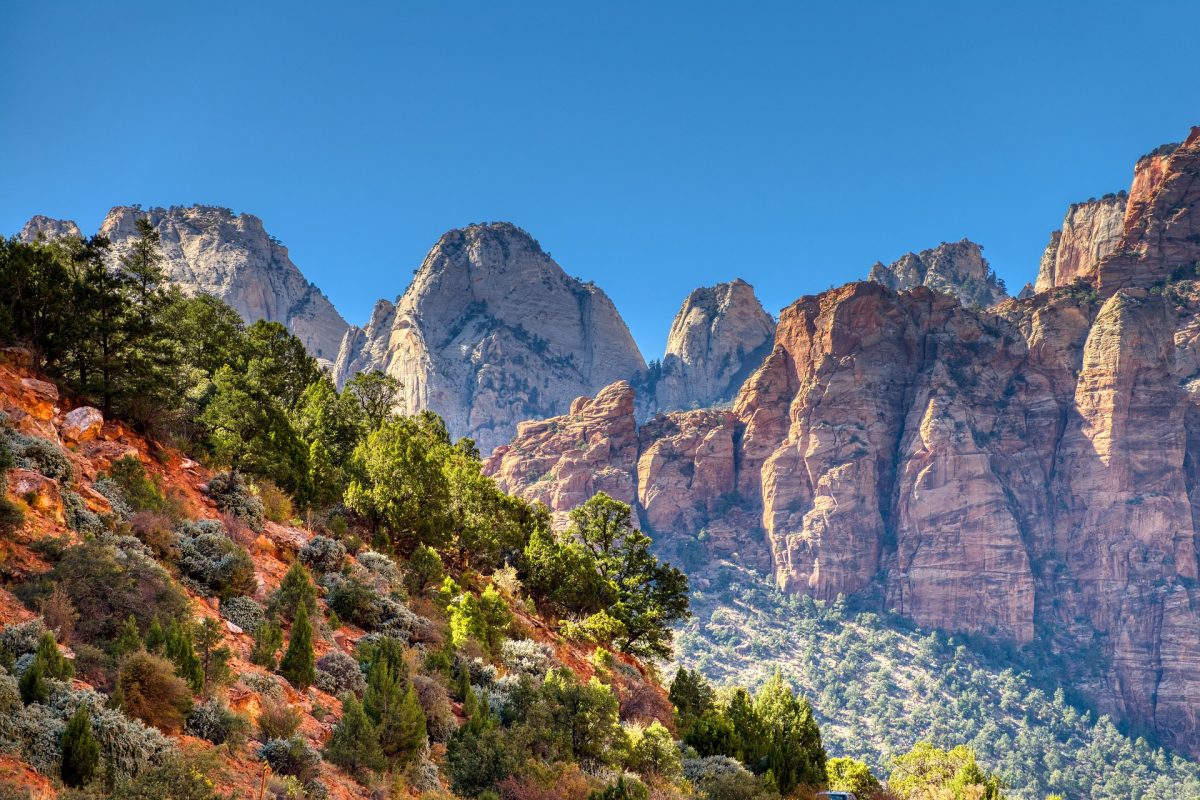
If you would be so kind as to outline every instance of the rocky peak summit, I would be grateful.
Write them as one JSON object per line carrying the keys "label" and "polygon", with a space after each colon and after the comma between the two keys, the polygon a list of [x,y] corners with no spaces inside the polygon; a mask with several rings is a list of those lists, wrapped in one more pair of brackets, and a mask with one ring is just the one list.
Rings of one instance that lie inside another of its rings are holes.
{"label": "rocky peak summit", "polygon": [[249,214],[235,214],[227,208],[200,206],[142,209],[135,206],[113,207],[101,225],[100,233],[111,239],[116,255],[128,248],[136,234],[136,219],[145,216],[160,234],[167,278],[188,293],[210,293],[231,305],[248,323],[261,319],[284,323],[304,344],[311,354],[324,363],[332,363],[348,325],[321,291],[304,276],[289,257],[287,247],[267,233],[260,218]]}
{"label": "rocky peak summit", "polygon": [[758,300],[751,285],[740,279],[714,286],[698,288],[688,295],[674,319],[652,398],[658,411],[702,407],[731,398],[751,371],[759,365],[769,350],[774,337],[775,321]]}
{"label": "rocky peak summit", "polygon": [[69,220],[61,220],[39,215],[35,215],[25,224],[17,237],[21,242],[30,243],[38,241],[52,241],[58,239],[71,237],[82,238],[82,233],[76,222]]}
{"label": "rocky peak summit", "polygon": [[1003,281],[992,271],[983,255],[981,246],[965,238],[959,242],[945,243],[918,253],[908,253],[886,267],[879,261],[871,269],[869,279],[897,291],[923,286],[955,296],[963,305],[989,307],[1005,300],[1008,296]]}
{"label": "rocky peak summit", "polygon": [[568,276],[531,235],[509,222],[472,225],[445,233],[429,252],[406,292],[397,301],[393,310],[381,301],[368,327],[348,331],[334,373],[340,384],[359,371],[377,369],[397,377],[404,385],[404,397],[409,410],[435,409],[443,416],[454,436],[471,435],[485,452],[511,438],[519,421],[565,413],[576,396],[591,394],[613,381],[639,376],[645,371],[645,362],[613,303],[599,287]]}

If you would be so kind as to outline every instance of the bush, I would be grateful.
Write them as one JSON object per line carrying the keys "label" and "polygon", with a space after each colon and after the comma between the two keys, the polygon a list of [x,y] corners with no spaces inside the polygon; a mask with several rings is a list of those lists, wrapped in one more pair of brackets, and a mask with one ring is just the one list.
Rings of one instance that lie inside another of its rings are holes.
{"label": "bush", "polygon": [[179,559],[180,571],[195,582],[198,586],[222,597],[227,597],[250,594],[257,589],[254,564],[247,552],[227,537],[220,523],[210,520],[181,523],[178,529],[180,554]]}
{"label": "bush", "polygon": [[178,733],[192,705],[191,693],[186,683],[175,675],[173,666],[169,661],[142,651],[128,654],[121,662],[117,685],[121,700],[121,707],[127,714],[166,733]]}
{"label": "bush", "polygon": [[245,741],[249,727],[249,722],[245,717],[232,711],[222,702],[214,698],[193,707],[186,720],[185,729],[187,733],[204,739],[218,745],[228,742],[236,746]]}
{"label": "bush", "polygon": [[244,632],[252,634],[267,620],[264,607],[248,596],[240,595],[231,597],[222,598],[220,602],[220,615],[225,619],[240,627]]}
{"label": "bush", "polygon": [[358,700],[348,695],[343,705],[343,716],[326,748],[326,756],[330,762],[340,767],[356,777],[363,779],[370,770],[382,770],[386,765],[376,729]]}
{"label": "bush", "polygon": [[257,721],[260,737],[264,741],[288,739],[294,734],[300,723],[301,716],[298,710],[283,702],[278,702],[268,699],[264,703]]}
{"label": "bush", "polygon": [[348,692],[360,697],[365,686],[365,681],[357,660],[341,651],[335,649],[320,658],[317,662],[317,687],[328,694],[340,696]]}
{"label": "bush", "polygon": [[438,681],[425,675],[414,675],[411,680],[426,718],[427,732],[432,742],[446,742],[457,727],[456,721],[450,706],[448,694],[445,687]]}
{"label": "bush", "polygon": [[6,626],[0,632],[0,659],[7,659],[14,662],[23,655],[34,652],[46,630],[43,620],[39,617],[23,623],[17,623]]}
{"label": "bush", "polygon": [[273,671],[277,668],[276,654],[283,644],[283,632],[277,621],[273,617],[267,619],[256,627],[253,632],[254,644],[250,657],[252,663]]}
{"label": "bush", "polygon": [[305,544],[299,551],[299,558],[313,573],[320,574],[339,571],[345,559],[346,553],[345,547],[340,543],[328,537],[318,535]]}
{"label": "bush", "polygon": [[265,511],[263,503],[251,490],[240,473],[233,472],[215,474],[208,484],[207,493],[221,512],[233,515],[243,520],[256,531],[261,531],[264,523]]}
{"label": "bush", "polygon": [[501,646],[500,655],[501,661],[507,669],[513,672],[529,676],[540,681],[554,665],[553,649],[547,645],[531,640],[514,640],[510,639],[504,641]]}
{"label": "bush", "polygon": [[174,524],[168,515],[156,512],[141,511],[132,515],[129,520],[129,528],[133,535],[153,552],[157,558],[173,562],[178,559],[178,538],[173,529]]}
{"label": "bush", "polygon": [[276,592],[273,594],[268,608],[271,614],[279,614],[289,620],[294,619],[298,605],[303,605],[311,616],[316,610],[316,589],[312,582],[310,574],[298,560],[292,564]]}
{"label": "bush", "polygon": [[440,583],[444,575],[444,567],[440,555],[432,548],[427,545],[422,544],[415,549],[408,562],[407,586],[410,592],[417,594],[424,592],[425,588],[432,584]]}
{"label": "bush", "polygon": [[320,755],[297,736],[286,739],[278,738],[270,739],[259,748],[258,757],[267,762],[276,774],[294,776],[305,782],[315,779],[319,773]]}
{"label": "bush", "polygon": [[350,623],[367,630],[375,629],[381,624],[384,609],[383,598],[370,586],[353,577],[347,578],[339,576],[337,580],[330,582],[330,590],[326,598],[329,608],[336,613],[341,621]]}
{"label": "bush", "polygon": [[88,509],[84,500],[79,494],[69,490],[62,490],[61,494],[66,522],[68,528],[82,535],[98,536],[106,530],[106,526],[98,515]]}
{"label": "bush", "polygon": [[127,520],[132,516],[133,511],[120,486],[110,479],[102,477],[93,483],[93,489],[109,500],[113,515],[120,520]]}
{"label": "bush", "polygon": [[12,455],[15,466],[24,469],[35,471],[50,479],[59,481],[65,485],[72,479],[73,471],[70,461],[61,448],[47,439],[25,435],[9,429],[5,429],[0,434],[8,439],[8,448]]}
{"label": "bush", "polygon": [[402,581],[402,575],[395,562],[385,554],[370,550],[358,553],[357,558],[359,565],[367,571],[370,577],[379,589],[383,591],[394,591],[400,588]]}
{"label": "bush", "polygon": [[213,792],[212,783],[197,767],[188,763],[176,756],[172,756],[163,764],[140,774],[131,782],[118,786],[110,796],[110,800],[160,800],[168,797],[172,800],[219,800],[218,796]]}
{"label": "bush", "polygon": [[104,476],[113,482],[119,488],[130,509],[135,512],[142,511],[161,512],[167,507],[166,498],[155,480],[148,475],[142,463],[136,456],[126,455],[112,463],[109,473]]}
{"label": "bush", "polygon": [[268,479],[261,479],[256,482],[257,494],[263,508],[264,516],[271,521],[281,524],[286,524],[296,517],[295,511],[291,497],[274,483]]}

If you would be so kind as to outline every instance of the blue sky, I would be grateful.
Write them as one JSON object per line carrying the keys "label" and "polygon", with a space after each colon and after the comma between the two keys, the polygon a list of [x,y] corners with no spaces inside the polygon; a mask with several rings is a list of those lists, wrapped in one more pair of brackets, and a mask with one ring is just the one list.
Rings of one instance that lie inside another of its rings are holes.
{"label": "blue sky", "polygon": [[399,295],[440,233],[474,221],[505,219],[529,229],[569,273],[599,283],[615,301],[648,358],[660,356],[672,316],[690,288],[738,277],[751,281],[772,313],[800,296],[864,276],[872,263],[965,236],[976,240],[1013,291],[1034,276],[1041,248],[1070,202],[1127,187],[1136,157],[1200,124],[1200,81],[1195,66],[1200,3],[837,3],[595,2],[500,3],[36,2],[0,0],[0,231],[12,233],[34,212],[74,219],[90,233],[113,204],[217,204],[257,214],[351,322],[364,322],[375,299]]}

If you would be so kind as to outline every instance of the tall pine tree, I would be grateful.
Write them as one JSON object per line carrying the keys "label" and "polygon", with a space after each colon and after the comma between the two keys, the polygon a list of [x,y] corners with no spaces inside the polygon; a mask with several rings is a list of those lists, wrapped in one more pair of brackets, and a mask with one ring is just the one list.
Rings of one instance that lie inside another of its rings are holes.
{"label": "tall pine tree", "polygon": [[288,649],[280,663],[280,672],[296,689],[305,690],[315,682],[316,678],[313,644],[313,629],[309,621],[308,611],[305,605],[299,603],[293,624]]}

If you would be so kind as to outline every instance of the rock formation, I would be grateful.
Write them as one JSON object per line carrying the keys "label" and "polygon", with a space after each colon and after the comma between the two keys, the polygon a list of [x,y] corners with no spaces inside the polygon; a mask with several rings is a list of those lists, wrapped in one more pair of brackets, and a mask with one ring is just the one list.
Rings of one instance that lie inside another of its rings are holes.
{"label": "rock formation", "polygon": [[[700,538],[708,557],[764,564],[782,588],[830,600],[843,593],[908,616],[924,625],[1029,643],[1053,655],[1102,709],[1195,756],[1200,748],[1200,389],[1200,128],[1180,147],[1139,161],[1120,241],[1077,276],[1084,281],[1007,301],[986,312],[920,286],[899,294],[876,283],[856,283],[793,303],[781,313],[771,353],[743,385],[731,409],[663,414],[638,429],[636,453],[631,453],[628,411],[599,416],[621,425],[621,446],[608,446],[595,406],[632,408],[627,389],[615,386],[550,423],[528,423],[486,466],[506,488],[564,512],[592,492],[586,477],[607,470],[633,479],[638,514],[663,548],[676,551]],[[1081,256],[1057,263],[1080,265],[1099,251],[1078,206],[1071,236]],[[521,470],[526,458],[537,462],[536,475]],[[587,450],[563,446],[584,439]]]}
{"label": "rock formation", "polygon": [[34,215],[23,227],[17,236],[20,241],[27,243],[32,243],[38,241],[50,241],[69,237],[82,238],[82,233],[75,221],[55,219],[40,215]]}
{"label": "rock formation", "polygon": [[1073,204],[1069,209],[1060,230],[1053,232],[1042,258],[1035,287],[1039,291],[1070,284],[1079,278],[1093,275],[1098,262],[1116,250],[1123,232],[1127,194],[1123,191],[1081,203]]}
{"label": "rock formation", "polygon": [[340,384],[360,370],[379,369],[398,378],[404,385],[404,396],[408,410],[434,409],[443,416],[453,436],[471,435],[484,453],[512,437],[519,421],[565,413],[576,396],[593,393],[616,380],[636,378],[645,371],[645,362],[613,303],[597,286],[572,278],[524,231],[509,223],[492,223],[447,232],[430,251],[406,293],[393,305],[380,300],[367,328],[347,331],[334,373]]}
{"label": "rock formation", "polygon": [[963,305],[989,307],[1005,300],[1008,296],[1002,280],[997,277],[983,257],[981,246],[966,239],[958,242],[942,244],[934,248],[915,253],[910,252],[886,267],[879,261],[871,269],[869,279],[897,291],[911,289],[918,286],[924,286],[955,296]]}
{"label": "rock formation", "polygon": [[[760,364],[770,349],[776,323],[758,301],[751,286],[740,279],[732,282],[696,289],[686,298],[671,327],[665,354],[658,373],[648,376],[653,383],[653,392],[647,391],[645,399],[658,411],[703,407],[731,399],[750,372]],[[649,412],[638,415],[645,418]]]}
{"label": "rock formation", "polygon": [[281,322],[302,341],[312,355],[326,364],[332,364],[348,325],[317,286],[309,282],[289,258],[287,248],[266,232],[260,219],[250,214],[235,215],[228,209],[206,206],[156,208],[145,211],[129,206],[112,208],[99,230],[112,241],[114,253],[119,256],[136,234],[136,219],[145,216],[160,233],[168,279],[189,293],[203,292],[214,295],[232,306],[247,322],[262,320]]}

